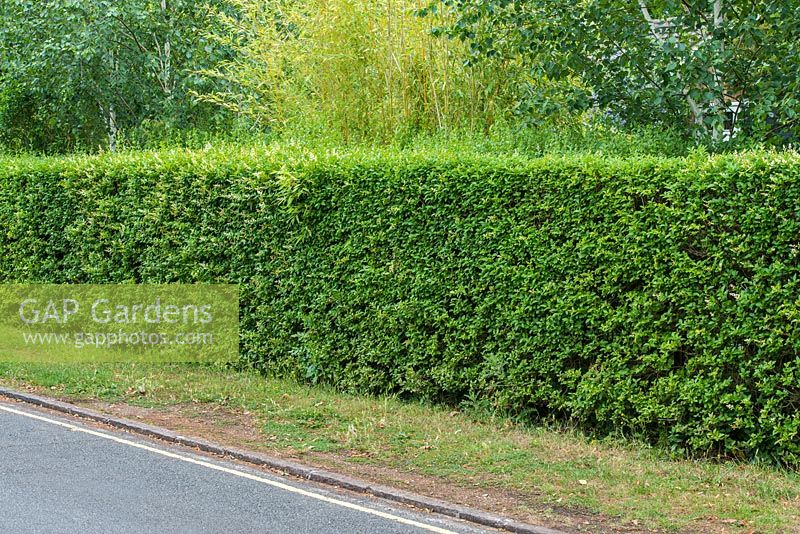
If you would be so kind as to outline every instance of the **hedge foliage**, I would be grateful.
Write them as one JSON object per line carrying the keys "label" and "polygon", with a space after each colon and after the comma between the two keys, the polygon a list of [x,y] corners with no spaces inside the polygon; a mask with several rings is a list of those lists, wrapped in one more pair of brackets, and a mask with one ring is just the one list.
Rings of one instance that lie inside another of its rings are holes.
{"label": "hedge foliage", "polygon": [[269,371],[360,392],[393,393],[448,402],[477,401],[530,420],[545,417],[574,421],[601,434],[634,433],[677,450],[800,465],[800,157],[790,154],[751,154],[680,159],[613,159],[594,156],[527,160],[447,153],[355,152],[342,155],[271,149],[246,149],[35,160],[0,160],[0,280],[62,282],[229,282],[241,284],[242,356]]}

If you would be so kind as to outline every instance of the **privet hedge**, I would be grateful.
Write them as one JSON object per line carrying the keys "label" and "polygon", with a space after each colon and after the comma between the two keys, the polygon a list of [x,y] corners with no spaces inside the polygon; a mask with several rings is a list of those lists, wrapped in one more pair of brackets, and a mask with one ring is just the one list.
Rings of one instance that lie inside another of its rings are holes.
{"label": "privet hedge", "polygon": [[63,282],[233,282],[242,285],[242,356],[266,370],[361,392],[388,392],[449,402],[469,400],[529,419],[552,417],[573,421],[599,433],[630,432],[679,450],[800,464],[800,158],[791,155],[757,154],[709,158],[616,160],[593,157],[524,160],[438,154],[361,153],[315,156],[256,150],[235,152],[180,152],[53,160],[5,160],[0,162],[0,280]]}

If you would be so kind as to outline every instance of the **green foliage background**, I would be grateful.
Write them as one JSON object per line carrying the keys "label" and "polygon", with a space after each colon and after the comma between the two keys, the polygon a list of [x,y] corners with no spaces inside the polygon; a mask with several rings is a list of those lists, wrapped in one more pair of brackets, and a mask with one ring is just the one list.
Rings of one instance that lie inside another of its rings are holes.
{"label": "green foliage background", "polygon": [[520,94],[520,107],[534,120],[538,111],[566,115],[577,109],[599,108],[627,124],[663,124],[677,129],[705,144],[723,144],[725,128],[735,128],[736,136],[756,139],[779,145],[797,141],[800,81],[797,50],[800,34],[800,10],[795,2],[784,0],[714,0],[694,3],[683,0],[586,0],[573,3],[567,10],[561,0],[445,0],[430,3],[429,12],[447,11],[457,19],[440,31],[467,41],[476,63],[510,58],[525,66],[530,74],[529,94]]}
{"label": "green foliage background", "polygon": [[257,0],[220,0],[221,7],[210,15],[209,37],[219,48],[231,51],[230,56],[201,71],[205,77],[224,83],[215,90],[195,93],[199,101],[215,103],[285,137],[325,137],[342,144],[388,142],[435,132],[465,130],[482,134],[494,127],[506,127],[515,122],[514,110],[528,75],[514,59],[468,66],[469,48],[463,41],[436,36],[436,27],[450,23],[454,18],[442,13],[419,16],[416,12],[426,4],[421,0],[308,0],[267,3]]}
{"label": "green foliage background", "polygon": [[549,418],[574,421],[598,434],[633,433],[677,450],[798,464],[800,457],[800,294],[798,236],[800,232],[800,157],[789,153],[677,158],[572,156],[531,159],[471,155],[460,151],[358,151],[342,154],[285,146],[243,150],[186,151],[61,159],[7,159],[0,161],[0,278],[4,282],[220,282],[241,284],[242,357],[262,370],[360,392],[387,393],[454,403],[476,399],[526,420]]}

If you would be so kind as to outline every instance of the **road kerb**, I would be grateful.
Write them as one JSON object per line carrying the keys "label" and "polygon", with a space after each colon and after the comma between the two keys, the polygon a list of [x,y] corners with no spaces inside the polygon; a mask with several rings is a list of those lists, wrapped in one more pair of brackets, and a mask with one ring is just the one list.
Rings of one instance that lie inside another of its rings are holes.
{"label": "road kerb", "polygon": [[488,527],[500,529],[519,534],[566,534],[550,528],[521,523],[498,515],[382,485],[375,484],[331,471],[307,466],[297,462],[289,461],[242,449],[220,445],[198,438],[182,436],[170,430],[122,418],[114,417],[68,403],[41,396],[0,387],[0,396],[103,424],[137,434],[196,449],[208,453],[271,469],[284,474],[318,483],[380,498]]}

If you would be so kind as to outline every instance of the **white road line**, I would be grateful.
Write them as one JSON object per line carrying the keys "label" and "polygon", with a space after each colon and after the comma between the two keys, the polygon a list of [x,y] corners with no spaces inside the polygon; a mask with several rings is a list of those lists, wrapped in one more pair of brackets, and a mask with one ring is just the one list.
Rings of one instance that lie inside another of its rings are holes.
{"label": "white road line", "polygon": [[201,460],[152,447],[112,435],[15,409],[0,404],[0,410],[59,426],[74,431],[80,432],[158,454],[167,457],[259,482],[290,492],[386,519],[440,534],[458,534],[453,531],[426,524],[345,501],[336,499],[310,491],[241,471],[225,467]]}

